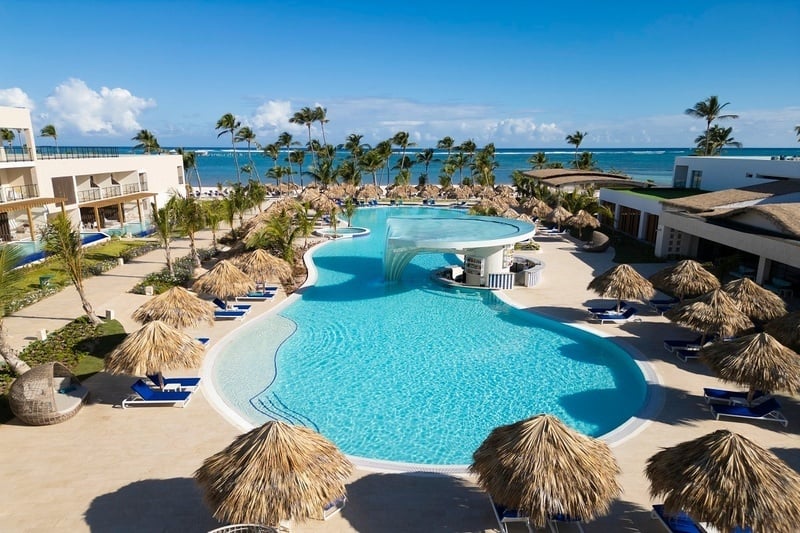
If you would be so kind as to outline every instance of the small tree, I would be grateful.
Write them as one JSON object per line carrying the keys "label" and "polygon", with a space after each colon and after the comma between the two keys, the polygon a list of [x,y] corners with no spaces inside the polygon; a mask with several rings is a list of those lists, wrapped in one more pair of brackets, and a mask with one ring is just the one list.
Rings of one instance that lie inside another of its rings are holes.
{"label": "small tree", "polygon": [[17,375],[21,375],[31,369],[30,366],[25,362],[19,358],[15,350],[8,344],[3,320],[6,315],[6,307],[5,303],[9,301],[10,291],[12,284],[21,278],[21,270],[15,270],[22,257],[21,248],[15,246],[5,245],[0,248],[0,355],[10,369]]}
{"label": "small tree", "polygon": [[56,257],[63,265],[80,298],[82,307],[92,324],[97,325],[101,324],[100,320],[95,314],[92,306],[86,296],[83,284],[85,254],[79,231],[73,227],[70,221],[64,213],[59,213],[46,227],[43,232],[44,247],[46,252]]}
{"label": "small tree", "polygon": [[347,198],[343,206],[342,211],[343,215],[347,218],[348,226],[351,226],[352,218],[356,211],[357,207],[355,203],[352,198]]}
{"label": "small tree", "polygon": [[221,201],[217,199],[213,199],[211,202],[202,202],[205,212],[205,216],[212,234],[212,246],[215,253],[217,249],[217,233],[219,230],[221,222],[225,220],[225,210]]}
{"label": "small tree", "polygon": [[191,196],[185,198],[177,195],[169,200],[176,215],[176,225],[178,229],[189,237],[190,245],[190,253],[194,267],[197,268],[202,266],[196,244],[196,234],[206,227],[206,212],[200,201]]}
{"label": "small tree", "polygon": [[174,276],[174,268],[171,256],[171,238],[175,223],[174,205],[168,203],[164,208],[157,209],[155,204],[152,202],[153,221],[155,229],[155,234],[161,244],[164,248],[167,268],[170,276]]}

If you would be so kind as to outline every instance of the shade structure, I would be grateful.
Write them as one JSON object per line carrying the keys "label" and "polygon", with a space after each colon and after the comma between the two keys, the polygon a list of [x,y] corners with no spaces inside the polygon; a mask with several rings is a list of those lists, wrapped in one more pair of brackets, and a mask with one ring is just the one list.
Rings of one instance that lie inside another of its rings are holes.
{"label": "shade structure", "polygon": [[787,314],[786,302],[776,294],[762,287],[748,278],[743,277],[732,281],[724,285],[723,290],[733,297],[741,311],[755,322],[763,323]]}
{"label": "shade structure", "polygon": [[321,195],[319,188],[315,187],[311,187],[309,186],[303,190],[298,199],[302,202],[313,202],[318,199]]}
{"label": "shade structure", "polygon": [[243,295],[255,289],[255,283],[250,277],[239,269],[230,261],[223,260],[217,263],[213,268],[196,280],[192,287],[194,291],[216,296],[225,300]]}
{"label": "shade structure", "polygon": [[557,224],[559,231],[562,224],[572,216],[572,213],[563,207],[559,205],[548,213],[546,217],[546,222]]}
{"label": "shade structure", "polygon": [[345,482],[351,474],[353,466],[335,445],[323,436],[308,428],[290,425],[279,421],[271,421],[236,438],[228,447],[205,460],[194,476],[204,492],[204,498],[217,519],[233,523],[252,523],[277,526],[281,521],[290,520],[303,521],[318,514],[325,504],[345,495]]}
{"label": "shade structure", "polygon": [[671,514],[684,510],[696,520],[709,523],[720,531],[731,531],[737,527],[750,527],[755,532],[787,533],[796,532],[800,519],[800,476],[774,454],[740,435],[726,430],[719,430],[714,432],[660,451],[648,460],[645,472],[651,483],[650,493],[653,498],[664,497],[665,510]]}
{"label": "shade structure", "polygon": [[105,366],[106,371],[113,374],[127,374],[140,376],[160,373],[167,370],[198,367],[201,363],[204,355],[204,348],[201,343],[190,336],[167,324],[158,320],[154,320],[145,324],[142,328],[130,334],[106,357]]}
{"label": "shade structure", "polygon": [[323,195],[318,195],[315,199],[311,200],[310,203],[311,207],[315,209],[319,213],[331,213],[338,208],[337,204],[332,199],[327,196]]}
{"label": "shade structure", "polygon": [[209,303],[199,298],[182,287],[177,286],[171,288],[163,293],[153,297],[134,311],[132,318],[140,323],[146,323],[156,320],[161,321],[175,328],[186,328],[195,327],[204,322],[214,325],[214,307]]}
{"label": "shade structure", "polygon": [[537,208],[545,208],[548,210],[544,217],[548,213],[550,209],[548,205],[542,200],[536,197],[532,197],[523,203],[522,207],[529,212],[533,214],[533,210]]}
{"label": "shade structure", "polygon": [[696,261],[688,259],[678,262],[653,274],[649,279],[656,288],[673,295],[682,301],[684,298],[698,296],[720,287],[719,279]]}
{"label": "shade structure", "polygon": [[621,490],[617,480],[619,469],[611,450],[605,442],[588,437],[568,427],[553,415],[542,414],[522,421],[495,428],[474,453],[470,471],[477,475],[479,485],[490,494],[494,501],[528,515],[534,527],[544,527],[552,516],[561,514],[588,520],[607,513],[611,503],[619,494]]}
{"label": "shade structure", "polygon": [[581,208],[575,215],[566,220],[566,225],[579,228],[582,237],[583,229],[588,227],[594,229],[600,227],[600,223],[597,218]]}
{"label": "shade structure", "polygon": [[391,198],[410,198],[408,197],[416,196],[417,192],[416,188],[410,185],[396,185],[389,191],[388,196]]}
{"label": "shade structure", "polygon": [[594,278],[588,285],[588,289],[596,291],[600,296],[617,298],[617,311],[621,310],[621,300],[637,299],[642,300],[651,298],[655,292],[651,283],[628,264],[620,264],[615,266]]}
{"label": "shade structure", "polygon": [[433,184],[427,184],[419,190],[419,195],[424,198],[437,198],[440,192],[440,188]]}
{"label": "shade structure", "polygon": [[265,250],[259,248],[237,257],[233,261],[234,265],[251,277],[255,282],[265,282],[271,280],[289,281],[292,277],[293,273],[291,265],[283,259],[273,256]]}
{"label": "shade structure", "polygon": [[665,317],[672,321],[701,333],[704,337],[713,332],[721,337],[730,337],[753,326],[752,322],[745,314],[741,312],[735,301],[722,289],[716,289],[701,296],[678,305],[664,313]]}
{"label": "shade structure", "polygon": [[545,219],[553,209],[545,203],[543,202],[536,206],[531,209],[531,215],[540,218]]}
{"label": "shade structure", "polygon": [[758,390],[766,392],[784,391],[794,393],[800,391],[800,355],[783,345],[767,333],[761,332],[725,342],[712,344],[699,350],[699,357],[719,378],[745,386],[753,393]]}
{"label": "shade structure", "polygon": [[357,195],[358,198],[369,199],[374,198],[376,199],[381,197],[383,193],[382,189],[377,186],[372,184],[368,184],[361,188]]}
{"label": "shade structure", "polygon": [[796,351],[800,350],[800,311],[794,311],[783,316],[772,320],[764,326],[764,330],[786,346]]}

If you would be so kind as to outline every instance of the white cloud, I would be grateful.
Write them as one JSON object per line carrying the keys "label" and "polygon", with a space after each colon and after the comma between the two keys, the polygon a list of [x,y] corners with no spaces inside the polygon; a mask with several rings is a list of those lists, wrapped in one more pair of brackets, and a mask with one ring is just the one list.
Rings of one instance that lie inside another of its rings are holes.
{"label": "white cloud", "polygon": [[45,105],[51,112],[51,118],[54,123],[77,129],[81,134],[103,134],[114,135],[133,132],[141,128],[137,118],[143,111],[156,105],[154,100],[134,96],[128,89],[102,87],[98,92],[88,87],[84,81],[72,78],[55,87],[52,95],[46,98]]}
{"label": "white cloud", "polygon": [[31,110],[35,109],[35,104],[30,98],[22,89],[15,87],[11,88],[5,89],[0,89],[0,105],[14,107],[22,107]]}
{"label": "white cloud", "polygon": [[256,130],[268,130],[276,132],[280,132],[296,126],[288,121],[293,114],[291,107],[291,102],[287,100],[281,101],[269,100],[259,106],[256,110],[254,115],[248,119]]}

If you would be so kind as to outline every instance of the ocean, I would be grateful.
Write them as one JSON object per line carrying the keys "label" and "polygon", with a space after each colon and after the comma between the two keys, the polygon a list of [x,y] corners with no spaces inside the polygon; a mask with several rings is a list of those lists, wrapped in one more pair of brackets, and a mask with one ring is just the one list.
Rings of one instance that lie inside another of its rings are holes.
{"label": "ocean", "polygon": [[[667,186],[671,184],[673,171],[674,159],[679,156],[691,155],[693,149],[685,148],[604,148],[590,150],[598,167],[605,172],[619,171],[639,181],[652,180],[656,185]],[[567,169],[574,158],[574,150],[565,149],[507,148],[496,150],[496,160],[499,166],[495,171],[496,184],[511,184],[511,174],[513,170],[527,170],[533,168],[528,161],[535,153],[543,151],[551,162],[562,162]],[[212,187],[237,181],[231,148],[210,147],[185,148],[197,152],[197,167],[203,187]],[[794,149],[748,148],[724,150],[723,156],[800,156],[800,147]],[[254,148],[251,153],[254,164],[264,183],[275,183],[265,177],[266,171],[273,166],[273,161]],[[431,164],[428,170],[430,183],[438,184],[441,165],[447,156],[446,152],[437,150],[435,157],[439,160]],[[419,175],[425,171],[420,163],[411,168],[412,176],[411,184],[417,185]],[[240,166],[249,162],[246,149],[236,149]],[[386,173],[384,169],[377,174],[381,185],[387,185]],[[371,183],[372,175],[364,172],[361,183]],[[277,164],[287,166],[286,154],[282,152]],[[413,159],[420,148],[409,148],[406,153]],[[305,171],[313,160],[308,153],[303,167]],[[337,153],[337,161],[345,158],[349,153],[342,151]],[[393,165],[400,157],[400,152],[396,150],[392,160]],[[453,177],[453,183],[459,183],[458,170]],[[397,171],[392,170],[390,179],[392,184]],[[197,180],[192,173],[190,184],[195,185]],[[303,183],[308,183],[310,177],[302,176]],[[463,170],[464,176],[469,176],[469,168]],[[294,181],[300,183],[300,177],[295,174]],[[124,148],[120,150],[130,152],[130,148]],[[247,176],[243,175],[242,180],[246,182]],[[297,166],[293,165],[296,174]]]}

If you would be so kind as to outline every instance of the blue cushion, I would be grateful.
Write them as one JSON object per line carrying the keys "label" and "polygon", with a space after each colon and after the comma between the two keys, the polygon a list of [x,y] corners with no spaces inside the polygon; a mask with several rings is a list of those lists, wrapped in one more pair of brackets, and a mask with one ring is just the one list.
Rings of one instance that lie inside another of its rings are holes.
{"label": "blue cushion", "polygon": [[676,533],[703,533],[703,531],[687,513],[681,512],[676,515],[665,515],[664,505],[653,505],[653,510],[661,519],[671,532]]}

